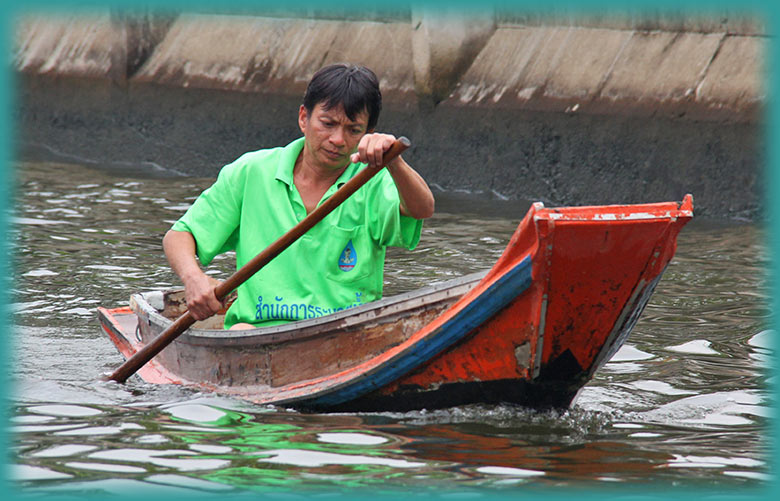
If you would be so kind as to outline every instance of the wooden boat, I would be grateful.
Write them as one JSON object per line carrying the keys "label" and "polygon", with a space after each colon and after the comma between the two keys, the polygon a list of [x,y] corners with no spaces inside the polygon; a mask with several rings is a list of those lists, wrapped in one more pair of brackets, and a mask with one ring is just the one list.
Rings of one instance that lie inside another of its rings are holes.
{"label": "wooden boat", "polygon": [[[584,207],[546,208],[540,203],[533,204],[492,269],[322,317],[279,326],[237,332],[221,330],[221,315],[194,325],[137,372],[149,383],[180,384],[236,396],[256,402],[317,411],[367,411],[436,408],[479,402],[488,403],[509,402],[537,408],[568,407],[577,393],[624,343],[674,254],[679,231],[693,216],[693,198],[687,194],[682,202]],[[129,307],[98,310],[102,327],[123,355],[128,358],[166,328],[184,310],[183,291],[133,294]]]}

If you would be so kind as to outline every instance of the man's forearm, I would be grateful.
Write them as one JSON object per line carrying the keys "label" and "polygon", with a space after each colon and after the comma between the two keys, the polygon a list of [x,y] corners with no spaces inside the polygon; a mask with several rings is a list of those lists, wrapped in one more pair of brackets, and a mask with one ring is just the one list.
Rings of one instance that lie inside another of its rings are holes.
{"label": "man's forearm", "polygon": [[163,239],[163,249],[170,266],[180,279],[185,283],[202,272],[197,260],[196,247],[196,243],[193,236],[189,233],[180,231],[171,230],[166,233]]}
{"label": "man's forearm", "polygon": [[424,179],[408,164],[400,156],[391,162],[387,167],[396,185],[401,201],[401,213],[416,219],[423,219],[431,217],[434,213],[435,201],[432,193]]}
{"label": "man's forearm", "polygon": [[383,161],[384,153],[391,148],[396,139],[394,135],[371,132],[363,136],[358,144],[357,151],[351,155],[352,162],[364,162],[375,168],[387,167],[393,179],[401,199],[400,210],[402,214],[418,219],[424,219],[433,215],[434,209],[434,198],[427,184],[421,176],[399,156],[386,165]]}

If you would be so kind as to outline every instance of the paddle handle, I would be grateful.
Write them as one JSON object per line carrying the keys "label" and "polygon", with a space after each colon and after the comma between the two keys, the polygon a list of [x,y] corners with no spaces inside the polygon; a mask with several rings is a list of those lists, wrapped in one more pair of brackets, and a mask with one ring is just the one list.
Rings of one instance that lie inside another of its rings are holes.
{"label": "paddle handle", "polygon": [[[249,261],[228,278],[216,286],[214,291],[218,300],[222,300],[315,225],[319,222],[382,169],[366,167],[346,183],[335,193],[290,230]],[[195,323],[195,318],[187,311],[152,341],[138,351],[108,377],[107,379],[122,383],[161,351],[175,339]],[[412,144],[406,137],[399,137],[383,156],[385,165],[397,157]]]}

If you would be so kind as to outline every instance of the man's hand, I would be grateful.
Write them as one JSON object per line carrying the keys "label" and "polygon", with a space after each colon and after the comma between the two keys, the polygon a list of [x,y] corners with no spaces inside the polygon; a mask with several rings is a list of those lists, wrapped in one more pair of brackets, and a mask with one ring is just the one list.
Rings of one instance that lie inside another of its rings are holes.
{"label": "man's hand", "polygon": [[202,320],[210,317],[221,309],[222,305],[217,299],[213,289],[219,282],[202,271],[197,261],[196,254],[196,246],[194,238],[189,232],[169,230],[163,240],[163,247],[167,258],[172,268],[182,281],[185,287],[185,296],[189,310],[195,320]]}
{"label": "man's hand", "polygon": [[217,300],[214,290],[219,283],[219,281],[203,273],[189,278],[185,283],[185,296],[187,303],[188,309],[192,315],[196,320],[204,320],[216,314],[222,307],[221,302]]}
{"label": "man's hand", "polygon": [[[354,163],[367,163],[370,167],[379,168],[384,167],[383,160],[383,155],[394,143],[396,139],[394,135],[381,133],[370,133],[363,136],[360,141],[356,152],[351,155],[351,161]],[[397,160],[392,161],[397,163]]]}

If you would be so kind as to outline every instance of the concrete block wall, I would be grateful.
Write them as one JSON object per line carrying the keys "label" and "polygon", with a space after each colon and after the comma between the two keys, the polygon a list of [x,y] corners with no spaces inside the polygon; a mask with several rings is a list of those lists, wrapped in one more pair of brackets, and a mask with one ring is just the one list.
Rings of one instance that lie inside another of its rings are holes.
{"label": "concrete block wall", "polygon": [[469,18],[413,10],[410,15],[382,20],[297,18],[201,14],[97,13],[90,16],[43,16],[23,18],[16,25],[14,64],[19,76],[19,140],[67,159],[75,157],[102,165],[153,164],[192,175],[211,176],[244,151],[283,144],[299,134],[294,114],[311,74],[325,64],[341,61],[361,62],[375,70],[381,81],[385,107],[379,124],[384,130],[411,136],[414,147],[405,155],[434,187],[444,190],[463,190],[501,198],[539,200],[554,205],[643,202],[681,199],[686,192],[694,193],[698,214],[751,220],[762,215],[764,154],[761,110],[766,100],[764,69],[767,38],[760,24],[749,19],[585,18],[563,16],[510,18],[500,13]]}
{"label": "concrete block wall", "polygon": [[[325,64],[346,60],[368,65],[379,75],[388,102],[446,104],[457,106],[495,106],[556,112],[685,115],[698,119],[756,120],[767,90],[763,86],[765,38],[746,28],[747,35],[728,31],[669,31],[638,28],[624,22],[626,29],[611,27],[497,24],[490,15],[469,19],[452,15],[443,19],[423,12],[413,16],[412,23],[269,18],[219,15],[178,15],[172,20],[156,20],[152,15],[141,20],[150,36],[139,34],[137,18],[111,16],[28,18],[19,23],[16,39],[15,64],[18,71],[29,74],[123,81],[134,83],[301,96],[312,73]],[[143,53],[144,60],[128,65],[128,59]]]}
{"label": "concrete block wall", "polygon": [[498,28],[452,93],[453,104],[472,106],[496,106],[568,113],[599,113],[630,114],[642,116],[665,114],[679,116],[687,114],[696,119],[758,120],[761,106],[766,99],[763,81],[764,37],[729,35],[722,33],[694,33],[549,26],[529,27]]}

